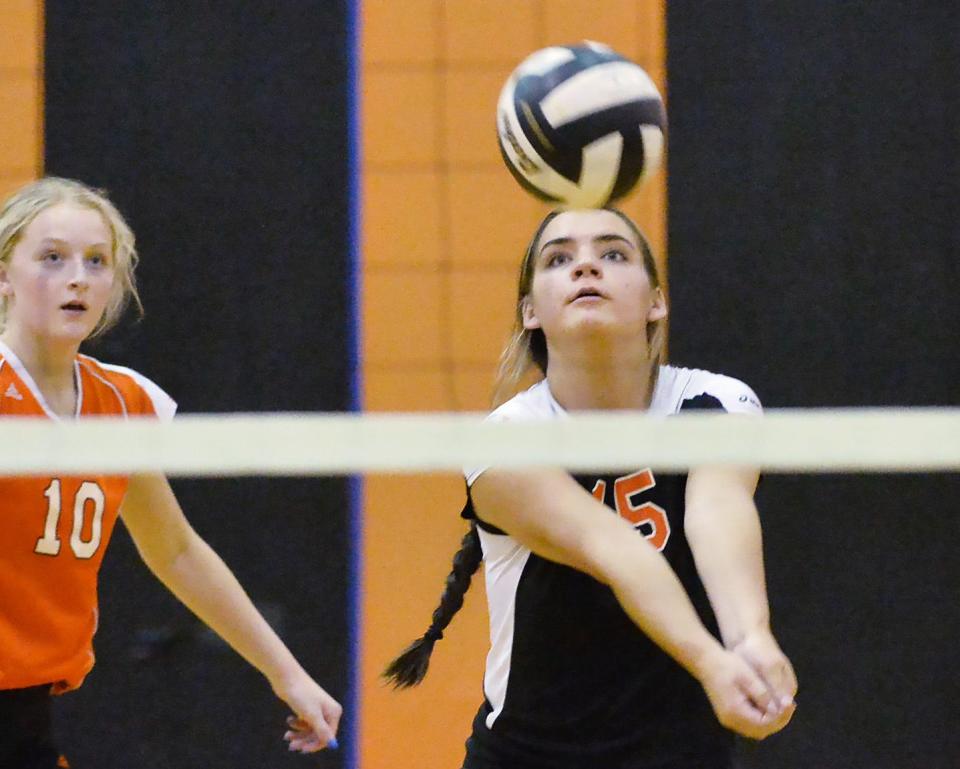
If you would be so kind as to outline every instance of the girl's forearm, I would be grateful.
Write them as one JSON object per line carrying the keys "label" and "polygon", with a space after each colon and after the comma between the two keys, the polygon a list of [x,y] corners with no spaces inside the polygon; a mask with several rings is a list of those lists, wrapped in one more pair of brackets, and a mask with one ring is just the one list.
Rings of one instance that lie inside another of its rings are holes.
{"label": "girl's forearm", "polygon": [[151,562],[145,559],[150,569],[170,591],[246,660],[265,675],[275,689],[284,680],[303,673],[302,668],[256,608],[234,575],[207,543],[195,533],[191,533],[184,548],[168,562]]}

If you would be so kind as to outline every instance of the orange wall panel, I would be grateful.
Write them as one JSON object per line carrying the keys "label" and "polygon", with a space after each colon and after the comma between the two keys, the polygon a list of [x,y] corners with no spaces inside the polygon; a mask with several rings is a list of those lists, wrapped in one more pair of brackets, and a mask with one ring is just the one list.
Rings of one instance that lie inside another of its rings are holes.
{"label": "orange wall panel", "polygon": [[35,72],[39,62],[38,58],[39,44],[42,25],[42,3],[37,0],[6,0],[3,4],[3,23],[0,27],[0,70],[15,70]]}
{"label": "orange wall panel", "polygon": [[39,175],[42,167],[42,2],[38,0],[7,0],[3,6],[3,20],[0,26],[0,132],[0,195],[7,195],[17,187]]}
{"label": "orange wall panel", "polygon": [[482,270],[474,269],[456,270],[450,283],[452,358],[456,365],[486,364],[493,371],[506,341],[508,332],[513,322],[517,270],[507,268]]}
{"label": "orange wall panel", "polygon": [[473,164],[490,168],[498,168],[502,165],[497,151],[496,120],[496,109],[499,92],[509,71],[509,66],[500,66],[490,70],[458,70],[448,71],[443,78],[444,84],[444,132],[445,158],[452,166]]}
{"label": "orange wall panel", "polygon": [[[605,42],[642,65],[664,89],[664,0],[413,0],[364,0],[362,40],[363,197],[362,336],[365,409],[373,411],[488,410],[499,354],[512,326],[518,266],[526,243],[548,207],[522,191],[503,166],[496,143],[495,109],[500,87],[515,65],[538,47],[589,39]],[[478,572],[465,606],[435,650],[426,682],[412,691],[396,692],[384,686],[378,675],[390,659],[425,630],[465,525],[457,516],[463,500],[463,479],[452,476],[370,477],[365,487],[363,628],[360,705],[360,756],[363,769],[458,767],[472,719],[482,699],[482,670],[488,642],[482,580]],[[665,256],[665,176],[663,172],[620,204],[647,233],[662,264]]]}
{"label": "orange wall panel", "polygon": [[443,50],[444,61],[450,64],[491,64],[506,63],[511,65],[526,53],[535,49],[539,44],[538,32],[543,2],[538,0],[451,0],[444,3]]}
{"label": "orange wall panel", "polygon": [[394,268],[401,266],[437,268],[445,259],[438,234],[441,224],[441,198],[442,182],[440,174],[435,170],[380,171],[368,169],[363,179],[365,207],[364,214],[364,261],[368,268],[379,267]]}
{"label": "orange wall panel", "polygon": [[450,567],[450,561],[466,528],[458,515],[463,501],[463,478],[449,475],[431,475],[412,478],[379,476],[366,479],[367,530],[374,525],[391,536],[366,536],[364,544],[365,581],[364,650],[361,678],[363,703],[362,730],[362,767],[458,767],[470,714],[478,707],[482,693],[483,652],[472,653],[487,633],[482,579],[478,573],[464,607],[435,649],[429,674],[422,686],[399,693],[384,685],[379,675],[389,661],[426,630]]}
{"label": "orange wall panel", "polygon": [[440,9],[444,0],[362,0],[361,21],[363,32],[361,56],[365,66],[393,65],[432,64],[440,59]]}
{"label": "orange wall panel", "polygon": [[0,169],[0,200],[3,200],[22,186],[37,178],[38,173],[32,172],[5,172]]}
{"label": "orange wall panel", "polygon": [[447,372],[440,366],[428,366],[419,364],[404,367],[392,366],[381,367],[368,365],[363,373],[364,404],[367,411],[388,412],[414,411],[433,412],[438,410],[438,404],[447,402],[449,392]]}
{"label": "orange wall panel", "polygon": [[495,266],[508,268],[516,274],[529,238],[548,208],[523,191],[502,165],[487,168],[451,169],[448,175],[448,195],[450,242],[449,262],[455,267]]}
{"label": "orange wall panel", "polygon": [[629,55],[638,49],[640,33],[637,23],[624,23],[634,21],[639,3],[634,0],[605,0],[601,3],[594,0],[551,0],[544,4],[544,19],[546,40],[555,44],[568,44],[591,40],[607,44],[619,52]]}
{"label": "orange wall panel", "polygon": [[427,270],[371,272],[363,277],[363,292],[364,360],[366,364],[429,364],[441,358],[440,278],[435,272]]}
{"label": "orange wall panel", "polygon": [[30,167],[36,164],[38,119],[39,80],[31,73],[5,75],[0,93],[0,114],[3,118],[0,122],[0,147],[2,147],[4,164],[13,167]]}
{"label": "orange wall panel", "polygon": [[[496,376],[496,366],[485,363],[480,365],[470,364],[458,364],[453,377],[454,399],[458,409],[464,411],[489,412]],[[506,331],[502,338],[507,339]]]}
{"label": "orange wall panel", "polygon": [[430,72],[408,71],[391,71],[383,68],[364,73],[362,88],[363,94],[362,108],[364,157],[370,166],[432,164],[439,160],[438,100],[436,79]]}

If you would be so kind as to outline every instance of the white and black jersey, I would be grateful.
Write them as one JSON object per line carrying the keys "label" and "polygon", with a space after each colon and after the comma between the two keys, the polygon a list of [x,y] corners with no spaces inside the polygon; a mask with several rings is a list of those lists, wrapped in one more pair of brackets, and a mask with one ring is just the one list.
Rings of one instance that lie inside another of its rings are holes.
{"label": "white and black jersey", "polygon": [[[628,769],[670,767],[727,768],[731,759],[732,735],[718,724],[699,683],[648,638],[628,617],[609,588],[580,571],[540,558],[504,532],[477,519],[484,557],[491,641],[484,678],[484,702],[475,720],[464,766],[472,769],[533,767]],[[706,626],[716,635],[718,630],[684,533],[685,474],[661,474],[651,468],[628,468],[619,473],[574,475],[576,482],[630,522],[662,552],[678,576]],[[669,416],[690,409],[722,409],[728,412],[759,414],[762,408],[754,392],[741,381],[704,371],[665,366],[660,371],[649,413]],[[492,420],[562,419],[567,417],[544,380],[506,402],[488,417]],[[468,488],[486,468],[466,469]],[[469,500],[463,516],[476,518]]]}

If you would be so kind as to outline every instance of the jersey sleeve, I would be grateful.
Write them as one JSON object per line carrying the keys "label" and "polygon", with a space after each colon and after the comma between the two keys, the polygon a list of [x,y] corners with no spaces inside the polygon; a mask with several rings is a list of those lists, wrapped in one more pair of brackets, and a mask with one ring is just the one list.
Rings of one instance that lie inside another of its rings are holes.
{"label": "jersey sleeve", "polygon": [[99,364],[107,371],[113,374],[129,377],[137,386],[141,394],[139,407],[131,412],[141,415],[154,413],[161,422],[171,422],[177,410],[177,403],[166,392],[150,379],[137,371],[126,367],[109,364]]}
{"label": "jersey sleeve", "polygon": [[173,398],[151,380],[141,376],[139,383],[144,390],[152,405],[154,412],[161,421],[166,422],[172,421],[175,415],[177,408],[177,403]]}
{"label": "jersey sleeve", "polygon": [[[523,401],[520,397],[516,397],[503,404],[488,415],[484,421],[491,422],[520,421],[528,421],[538,419],[534,412]],[[463,468],[468,489],[483,472],[490,468],[488,464]]]}

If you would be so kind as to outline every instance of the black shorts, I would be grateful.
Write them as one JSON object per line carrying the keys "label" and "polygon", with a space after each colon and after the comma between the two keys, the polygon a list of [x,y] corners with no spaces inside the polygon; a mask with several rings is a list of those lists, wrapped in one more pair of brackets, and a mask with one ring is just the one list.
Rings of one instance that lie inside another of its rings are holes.
{"label": "black shorts", "polygon": [[0,769],[55,769],[66,766],[54,744],[52,732],[50,684],[22,689],[0,690]]}

